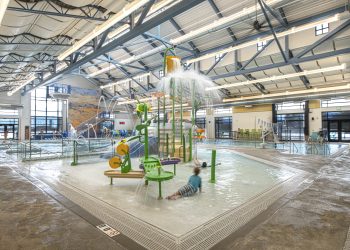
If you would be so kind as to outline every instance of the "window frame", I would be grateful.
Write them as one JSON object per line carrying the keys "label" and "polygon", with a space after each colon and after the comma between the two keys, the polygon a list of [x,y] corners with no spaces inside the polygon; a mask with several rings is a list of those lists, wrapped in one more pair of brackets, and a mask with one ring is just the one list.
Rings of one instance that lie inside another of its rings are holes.
{"label": "window frame", "polygon": [[325,34],[329,32],[329,23],[321,23],[323,24],[316,25],[315,28],[315,36],[319,36]]}

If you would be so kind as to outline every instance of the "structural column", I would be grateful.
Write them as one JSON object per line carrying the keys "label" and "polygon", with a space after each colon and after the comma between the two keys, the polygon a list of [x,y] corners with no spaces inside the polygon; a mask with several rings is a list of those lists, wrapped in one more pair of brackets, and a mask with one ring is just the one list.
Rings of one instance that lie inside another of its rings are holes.
{"label": "structural column", "polygon": [[21,140],[29,139],[30,138],[26,138],[26,129],[29,137],[30,137],[31,119],[31,96],[30,92],[20,97],[20,100],[22,106],[23,104],[23,108],[19,109],[19,124],[18,139]]}
{"label": "structural column", "polygon": [[304,130],[305,140],[307,140],[309,136],[309,111],[310,113],[309,106],[309,101],[307,100],[306,102],[305,100],[304,116]]}
{"label": "structural column", "polygon": [[212,109],[207,109],[206,112],[206,135],[208,139],[215,139],[215,127],[214,110]]}

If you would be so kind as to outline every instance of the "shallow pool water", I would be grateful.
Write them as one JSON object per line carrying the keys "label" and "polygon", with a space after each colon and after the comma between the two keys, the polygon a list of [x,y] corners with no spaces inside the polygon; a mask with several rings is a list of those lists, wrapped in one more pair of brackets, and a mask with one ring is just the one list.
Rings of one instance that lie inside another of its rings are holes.
{"label": "shallow pool water", "polygon": [[[192,197],[180,199],[175,201],[157,200],[158,192],[158,184],[153,182],[147,187],[141,179],[115,179],[113,186],[109,185],[109,179],[102,173],[108,169],[108,162],[100,159],[96,162],[91,158],[85,161],[82,157],[79,166],[70,167],[70,160],[57,160],[26,163],[23,166],[26,171],[30,171],[30,174],[47,183],[59,192],[63,186],[78,190],[88,197],[93,197],[124,211],[162,230],[176,236],[184,235],[195,228],[225,212],[234,209],[254,197],[295,175],[294,171],[268,165],[242,156],[229,149],[217,149],[217,163],[221,163],[216,169],[216,184],[209,183],[210,177],[210,168],[203,169],[201,174],[203,185],[203,192]],[[175,178],[162,184],[163,196],[169,195],[185,184],[192,173],[193,164],[188,163],[178,165]],[[210,165],[211,150],[207,148],[198,148],[198,156],[199,162],[207,161]],[[139,163],[138,159],[132,159],[133,167],[137,171]],[[173,166],[165,166],[166,170],[173,171]]]}

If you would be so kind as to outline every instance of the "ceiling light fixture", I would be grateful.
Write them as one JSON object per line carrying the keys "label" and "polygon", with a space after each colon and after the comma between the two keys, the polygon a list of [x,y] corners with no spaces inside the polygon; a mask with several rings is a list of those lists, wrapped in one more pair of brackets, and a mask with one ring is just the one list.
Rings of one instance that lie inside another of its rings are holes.
{"label": "ceiling light fixture", "polygon": [[[147,17],[149,17],[158,11],[162,9],[166,6],[172,3],[174,3],[182,1],[183,0],[178,1],[170,0],[164,0],[152,6],[148,14],[147,13]],[[114,30],[108,34],[108,38],[112,38],[116,36],[129,29],[130,27],[130,25],[129,24],[125,24]],[[136,24],[141,16],[141,14],[135,18],[135,22]]]}
{"label": "ceiling light fixture", "polygon": [[294,73],[282,75],[275,76],[259,79],[240,82],[235,83],[225,84],[218,86],[213,87],[209,87],[204,90],[208,91],[215,90],[219,89],[236,87],[246,85],[257,83],[261,83],[266,82],[278,80],[289,78],[302,76],[315,74],[333,71],[346,69],[346,65],[344,62],[343,64],[336,66],[324,68],[313,70],[305,70],[301,72]]}
{"label": "ceiling light fixture", "polygon": [[254,96],[250,96],[237,98],[228,98],[223,100],[224,103],[231,102],[235,102],[239,101],[239,102],[247,100],[262,99],[262,98],[267,99],[272,97],[289,96],[304,94],[320,93],[324,92],[337,91],[342,91],[346,90],[349,91],[350,89],[350,84],[346,84],[346,85],[331,87],[319,88],[303,90],[292,91],[288,91],[276,93],[268,94],[263,94]]}
{"label": "ceiling light fixture", "polygon": [[[142,102],[149,101],[157,98],[155,97],[146,97],[148,98],[144,98],[137,100],[131,100],[120,102],[117,103],[117,105],[131,104],[139,102]],[[166,98],[167,98],[170,96],[168,95],[163,96]]]}
{"label": "ceiling light fixture", "polygon": [[91,77],[93,77],[101,74],[111,70],[115,68],[115,67],[112,63],[111,65],[105,68],[103,68],[99,70],[89,74],[88,76]]}
{"label": "ceiling light fixture", "polygon": [[[101,89],[103,89],[115,86],[115,85],[119,85],[127,83],[131,80],[133,79],[129,78],[126,78],[128,79],[124,79],[116,82],[110,83],[106,85],[100,86]],[[142,74],[135,76],[132,77],[134,78],[140,78],[150,76],[150,72],[144,74]]]}
{"label": "ceiling light fixture", "polygon": [[1,0],[0,3],[0,27],[2,22],[2,21],[5,14],[5,12],[9,3],[9,0]]}
{"label": "ceiling light fixture", "polygon": [[[186,63],[188,64],[215,57],[216,55],[231,52],[257,44],[258,42],[271,40],[274,39],[274,35],[268,35],[270,36],[261,37],[249,42],[243,43],[235,46],[231,46],[227,48],[211,53],[209,53],[199,57],[187,60]],[[340,16],[341,15],[337,14],[332,17],[314,22],[307,24],[295,27],[293,27],[285,31],[279,32],[276,33],[277,38],[285,37],[285,36],[303,31],[314,27],[320,24],[334,22],[340,20]],[[348,14],[345,14],[341,17],[345,16],[344,17],[348,18]]]}
{"label": "ceiling light fixture", "polygon": [[115,14],[105,22],[98,26],[91,32],[86,36],[72,45],[71,47],[58,56],[58,59],[62,61],[63,60],[70,55],[79,49],[94,38],[100,35],[108,29],[110,28],[117,23],[121,21],[126,17],[127,17],[135,11],[150,1],[151,0],[139,0],[133,2],[126,5],[122,10]]}
{"label": "ceiling light fixture", "polygon": [[[253,6],[246,8],[245,8],[241,11],[229,16],[221,18],[207,25],[201,27],[177,38],[171,39],[170,42],[171,43],[175,45],[183,43],[198,37],[206,33],[210,33],[224,28],[228,26],[227,25],[240,18],[253,13],[261,9],[259,5],[253,5]],[[266,0],[266,4],[270,6],[282,1],[283,0]]]}

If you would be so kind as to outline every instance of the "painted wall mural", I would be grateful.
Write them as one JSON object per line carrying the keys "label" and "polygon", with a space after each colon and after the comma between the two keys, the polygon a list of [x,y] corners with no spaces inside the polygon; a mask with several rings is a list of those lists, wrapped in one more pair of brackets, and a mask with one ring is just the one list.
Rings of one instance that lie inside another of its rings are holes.
{"label": "painted wall mural", "polygon": [[84,122],[92,118],[96,117],[97,112],[98,108],[99,97],[101,96],[101,90],[95,89],[85,89],[77,87],[72,87],[71,91],[71,95],[69,98],[69,108],[68,112],[69,122],[75,127]]}

